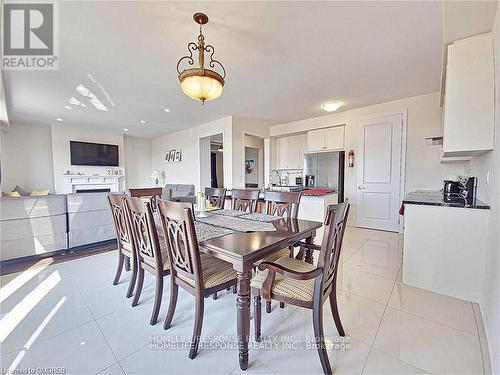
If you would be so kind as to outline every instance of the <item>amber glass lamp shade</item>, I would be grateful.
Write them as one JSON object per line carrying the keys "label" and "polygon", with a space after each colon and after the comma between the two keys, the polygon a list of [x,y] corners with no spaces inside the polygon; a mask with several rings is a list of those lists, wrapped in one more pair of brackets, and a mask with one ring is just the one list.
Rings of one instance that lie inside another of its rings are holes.
{"label": "amber glass lamp shade", "polygon": [[178,76],[181,83],[181,89],[185,94],[193,99],[204,102],[213,100],[221,96],[223,89],[224,81],[218,73],[207,69],[195,68],[197,69],[188,69],[184,71]]}

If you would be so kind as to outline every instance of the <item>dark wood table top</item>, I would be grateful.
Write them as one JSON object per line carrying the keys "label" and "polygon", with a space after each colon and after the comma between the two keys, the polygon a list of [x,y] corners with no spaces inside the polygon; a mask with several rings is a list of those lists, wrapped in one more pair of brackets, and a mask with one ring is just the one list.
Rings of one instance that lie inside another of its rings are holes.
{"label": "dark wood table top", "polygon": [[249,262],[261,259],[269,253],[278,249],[286,247],[291,244],[305,238],[307,234],[312,234],[318,229],[322,227],[322,223],[320,222],[296,219],[281,219],[273,222],[277,230],[270,232],[253,232],[249,233],[237,232],[203,242],[199,245],[208,253],[214,252],[225,255],[223,259],[233,262]]}

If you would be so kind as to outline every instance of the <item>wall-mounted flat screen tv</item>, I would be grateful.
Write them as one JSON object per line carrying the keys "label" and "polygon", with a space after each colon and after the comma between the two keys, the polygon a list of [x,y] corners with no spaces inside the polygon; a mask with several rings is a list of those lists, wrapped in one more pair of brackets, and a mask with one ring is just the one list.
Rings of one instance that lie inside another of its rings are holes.
{"label": "wall-mounted flat screen tv", "polygon": [[70,141],[70,147],[71,165],[100,166],[119,166],[119,156],[118,145],[92,143],[75,141]]}

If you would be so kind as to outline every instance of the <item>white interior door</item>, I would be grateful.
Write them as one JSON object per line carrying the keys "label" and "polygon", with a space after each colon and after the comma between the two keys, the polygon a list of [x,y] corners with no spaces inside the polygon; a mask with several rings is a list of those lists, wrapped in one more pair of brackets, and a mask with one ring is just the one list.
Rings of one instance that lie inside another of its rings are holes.
{"label": "white interior door", "polygon": [[402,139],[402,115],[395,115],[357,121],[358,158],[357,177],[356,225],[362,227],[392,231],[398,231],[399,221]]}

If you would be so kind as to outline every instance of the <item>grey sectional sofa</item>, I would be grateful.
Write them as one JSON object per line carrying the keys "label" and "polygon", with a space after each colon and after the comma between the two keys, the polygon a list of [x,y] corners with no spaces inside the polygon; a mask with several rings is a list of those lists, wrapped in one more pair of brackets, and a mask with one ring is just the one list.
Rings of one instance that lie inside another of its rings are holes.
{"label": "grey sectional sofa", "polygon": [[162,200],[168,200],[180,202],[187,202],[194,203],[196,202],[196,198],[194,194],[195,189],[195,185],[183,184],[166,184],[162,190]]}
{"label": "grey sectional sofa", "polygon": [[63,251],[84,245],[115,239],[116,237],[107,200],[107,193],[82,193],[78,194],[61,194],[33,197],[1,197],[0,202],[0,260],[2,261],[25,257],[38,256],[57,251]]}
{"label": "grey sectional sofa", "polygon": [[67,194],[68,230],[68,247],[71,248],[97,242],[109,240],[116,238],[116,234],[114,229],[107,199],[107,193],[79,193],[75,194]]}
{"label": "grey sectional sofa", "polygon": [[16,198],[2,197],[0,201],[0,260],[6,260],[16,258],[43,254],[58,250],[67,249],[67,220],[66,195],[53,195],[33,197],[20,197]]}

